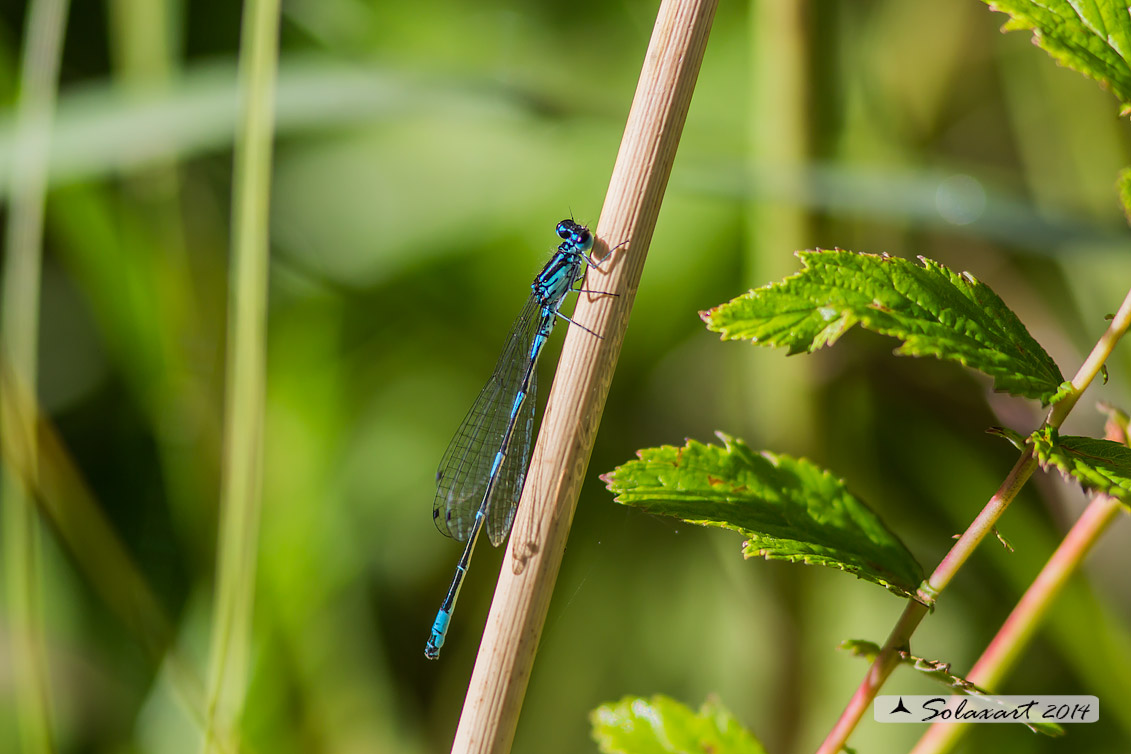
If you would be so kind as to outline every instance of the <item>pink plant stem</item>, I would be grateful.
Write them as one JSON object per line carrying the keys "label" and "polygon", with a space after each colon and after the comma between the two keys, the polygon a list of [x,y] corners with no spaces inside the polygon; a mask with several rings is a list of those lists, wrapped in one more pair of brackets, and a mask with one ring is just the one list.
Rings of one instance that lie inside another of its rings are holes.
{"label": "pink plant stem", "polygon": [[[985,689],[993,689],[1013,666],[1052,603],[1070,577],[1074,573],[1100,536],[1114,520],[1120,508],[1119,502],[1105,494],[1095,498],[1072,528],[1019,602],[967,676],[967,680]],[[949,750],[967,730],[968,724],[933,724],[918,742],[911,754],[937,754]]]}
{"label": "pink plant stem", "polygon": [[1012,667],[1050,606],[1053,599],[1080,565],[1099,537],[1115,519],[1120,509],[1120,503],[1110,496],[1102,495],[1095,498],[1074,526],[1015,608],[985,652],[972,669],[968,679],[983,688],[995,686]]}
{"label": "pink plant stem", "polygon": [[1018,460],[1001,486],[919,591],[921,601],[910,601],[849,703],[819,749],[817,754],[837,754],[844,746],[849,736],[864,715],[882,686],[899,661],[898,650],[909,648],[911,636],[937,596],[947,585],[984,536],[992,530],[994,525],[1037,466],[1031,449],[1027,449]]}
{"label": "pink plant stem", "polygon": [[[898,649],[909,647],[911,636],[926,613],[928,605],[933,606],[941,591],[947,586],[981,541],[991,530],[1038,465],[1031,446],[1027,446],[998,490],[919,590],[919,597],[925,604],[910,602],[848,704],[819,748],[816,754],[838,754],[845,746],[849,736],[864,715],[880,689],[898,662]],[[1131,325],[1131,291],[1129,291],[1109,325],[1079,369],[1071,382],[1071,389],[1050,410],[1045,424],[1055,429],[1061,425],[1084,391],[1098,373],[1116,344]]]}
{"label": "pink plant stem", "polygon": [[920,602],[910,600],[880,653],[876,657],[864,678],[833,728],[817,750],[818,754],[839,754],[848,738],[868,709],[884,682],[898,663],[898,650],[908,645],[908,639],[929,609]]}

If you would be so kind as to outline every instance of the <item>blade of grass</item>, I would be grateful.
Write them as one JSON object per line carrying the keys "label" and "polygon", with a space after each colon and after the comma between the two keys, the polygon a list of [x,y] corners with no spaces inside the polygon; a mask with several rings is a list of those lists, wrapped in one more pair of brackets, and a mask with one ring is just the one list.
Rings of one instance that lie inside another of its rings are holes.
{"label": "blade of grass", "polygon": [[[12,370],[13,379],[33,393],[37,382],[37,359],[44,209],[50,140],[68,6],[67,0],[32,0],[28,11],[9,189],[9,214],[0,320],[0,351]],[[11,664],[22,751],[31,753],[52,751],[48,664],[41,612],[42,586],[39,573],[38,528],[27,485],[16,474],[4,474],[0,493],[10,638]],[[35,426],[6,411],[0,417],[0,443],[6,447],[15,442],[26,442],[29,449],[34,448]],[[32,449],[26,462],[33,479],[38,472],[36,455]]]}
{"label": "blade of grass", "polygon": [[175,15],[172,0],[112,0],[108,3],[110,47],[117,80],[134,89],[167,89],[175,60],[172,51],[172,33]]}
{"label": "blade of grass", "polygon": [[[67,262],[80,271],[84,292],[115,346],[114,353],[152,427],[167,504],[172,515],[195,537],[212,527],[211,514],[200,501],[213,499],[219,483],[220,426],[211,420],[211,408],[220,388],[210,364],[188,345],[214,340],[220,325],[205,291],[214,291],[225,270],[217,264],[202,264],[197,245],[202,229],[213,225],[188,218],[180,160],[183,156],[170,129],[151,124],[143,130],[155,154],[108,186],[69,186],[59,193],[67,200],[56,203],[62,227],[72,229],[66,242]],[[172,95],[184,85],[178,55],[185,22],[177,0],[110,0],[107,5],[114,97],[125,111]],[[224,83],[231,111],[223,138],[232,140],[238,104],[234,60],[231,75]],[[186,416],[193,418],[191,443],[198,452],[184,454]],[[196,114],[181,121],[182,127],[200,127],[203,119]],[[77,217],[88,212],[101,220],[93,227]]]}
{"label": "blade of grass", "polygon": [[504,752],[509,751],[579,494],[648,249],[683,128],[718,0],[664,0],[660,7],[597,230],[597,239],[614,245],[626,242],[601,270],[592,272],[585,287],[599,291],[618,292],[618,297],[581,294],[573,318],[602,339],[573,327],[568,331],[509,544],[499,581],[453,745],[452,752]]}
{"label": "blade of grass", "polygon": [[220,503],[220,527],[217,552],[217,585],[212,626],[206,698],[206,724],[202,752],[217,751],[217,729],[237,730],[246,692],[250,648],[262,486],[262,452],[265,382],[269,196],[280,15],[280,0],[246,0],[240,50],[241,114],[235,147],[232,223],[232,275],[230,284],[226,400],[224,421],[225,441]]}
{"label": "blade of grass", "polygon": [[[5,474],[20,481],[81,573],[157,665],[164,664],[168,675],[170,689],[188,717],[203,730],[204,720],[203,685],[194,665],[176,645],[173,627],[141,570],[137,566],[103,512],[104,508],[94,497],[55,429],[42,414],[29,393],[15,383],[6,364],[0,361],[0,413],[21,428],[33,428],[34,437],[23,434],[0,445]],[[234,751],[227,744],[224,752]],[[36,447],[29,444],[34,438]]]}

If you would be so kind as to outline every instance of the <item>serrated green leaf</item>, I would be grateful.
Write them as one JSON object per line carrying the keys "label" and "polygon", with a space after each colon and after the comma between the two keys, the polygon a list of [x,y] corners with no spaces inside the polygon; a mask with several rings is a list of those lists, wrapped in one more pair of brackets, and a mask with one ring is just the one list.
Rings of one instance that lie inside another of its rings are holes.
{"label": "serrated green leaf", "polygon": [[[898,651],[899,663],[909,666],[937,682],[962,694],[978,697],[994,697],[991,693],[981,688],[962,677],[950,672],[950,663],[918,657],[906,651]],[[864,640],[849,639],[842,642],[840,647],[873,662],[881,649],[877,644]],[[1064,736],[1065,731],[1063,727],[1055,723],[1017,721],[1034,731],[1052,737]],[[1007,708],[1013,708],[1011,704],[1007,706],[1003,699],[997,702]]]}
{"label": "serrated green leaf", "polygon": [[993,10],[1008,14],[1012,18],[1002,27],[1003,31],[1033,30],[1033,41],[1061,64],[1095,80],[1114,94],[1124,106],[1125,114],[1131,98],[1131,20],[1126,3],[1107,0],[983,0]]}
{"label": "serrated green leaf", "polygon": [[835,341],[856,323],[869,330],[903,340],[896,355],[931,356],[958,362],[994,377],[995,389],[1048,402],[1064,380],[1056,364],[1013,313],[992,290],[967,273],[957,274],[939,263],[920,257],[922,266],[905,259],[837,250],[798,252],[804,269],[783,281],[753,290],[701,315],[710,330],[721,333],[723,340],[748,339],[755,344],[789,348],[790,354],[816,350]]}
{"label": "serrated green leaf", "polygon": [[602,705],[591,713],[592,734],[603,754],[721,754],[765,754],[765,749],[751,733],[745,729],[717,699],[709,698],[697,712],[674,700],[660,694],[650,698],[626,697],[619,702]]}
{"label": "serrated green leaf", "polygon": [[746,536],[744,555],[834,567],[881,585],[900,596],[912,598],[923,577],[922,569],[902,543],[865,504],[849,493],[843,481],[807,460],[765,452],[757,454],[741,441],[718,433],[726,447],[707,445],[691,440],[682,448],[667,446],[639,451],[639,460],[629,462],[602,477],[619,503],[635,506],[649,512],[672,516],[694,524],[732,529]]}
{"label": "serrated green leaf", "polygon": [[1056,467],[1065,478],[1073,479],[1089,490],[1110,495],[1126,505],[1131,501],[1131,449],[1123,444],[1104,439],[1073,436],[1061,436],[1048,427],[1043,427],[1031,436],[1037,459],[1043,468]]}

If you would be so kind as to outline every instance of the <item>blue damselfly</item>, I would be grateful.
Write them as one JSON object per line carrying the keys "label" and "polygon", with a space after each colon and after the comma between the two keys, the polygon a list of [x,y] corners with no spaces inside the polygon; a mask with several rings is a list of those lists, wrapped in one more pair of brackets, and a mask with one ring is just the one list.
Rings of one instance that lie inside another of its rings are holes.
{"label": "blue damselfly", "polygon": [[548,263],[534,279],[528,301],[516,320],[494,371],[449,444],[437,472],[437,491],[433,507],[434,523],[443,534],[467,543],[445,598],[437,614],[424,654],[431,659],[437,659],[476,543],[484,527],[493,546],[501,544],[508,536],[523,486],[529,458],[536,389],[536,364],[558,318],[574,322],[559,311],[565,298],[584,275],[583,262],[597,268],[600,264],[589,255],[594,239],[588,228],[568,219],[558,223],[556,230],[562,241]]}

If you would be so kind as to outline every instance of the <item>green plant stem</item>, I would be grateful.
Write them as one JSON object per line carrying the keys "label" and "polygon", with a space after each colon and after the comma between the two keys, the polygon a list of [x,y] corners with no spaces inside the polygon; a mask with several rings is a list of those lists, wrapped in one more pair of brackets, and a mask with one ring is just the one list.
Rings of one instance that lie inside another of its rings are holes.
{"label": "green plant stem", "polygon": [[[848,704],[819,748],[817,754],[837,754],[846,744],[849,736],[865,713],[889,675],[898,663],[897,650],[909,646],[911,636],[926,613],[928,607],[917,602],[910,602]],[[1004,512],[1038,465],[1030,446],[1023,452],[998,490],[920,589],[920,597],[931,606]],[[1071,381],[1072,387],[1064,397],[1050,409],[1045,424],[1054,428],[1059,427],[1085,390],[1099,372],[1115,345],[1131,325],[1131,291],[1129,291],[1115,316]]]}
{"label": "green plant stem", "polygon": [[[751,94],[747,116],[748,131],[747,170],[750,176],[762,170],[783,176],[801,176],[812,161],[812,103],[820,97],[814,90],[822,85],[812,73],[812,3],[807,0],[759,0],[751,4],[748,13]],[[791,447],[813,447],[821,424],[812,386],[817,370],[810,359],[800,365],[779,360],[758,359],[754,349],[742,349],[732,354],[740,371],[734,371],[728,380],[741,388],[744,415],[757,418],[768,445]],[[770,750],[785,751],[795,749],[804,707],[803,679],[796,670],[804,661],[805,635],[794,627],[805,625],[795,569],[780,569],[768,585],[782,615],[773,625],[771,640],[777,648],[774,673],[776,691],[768,711],[772,725],[761,738]],[[767,252],[791,247],[800,239],[814,237],[809,207],[790,193],[773,200],[750,195],[745,206],[743,274],[749,279],[780,280],[792,274],[796,259],[790,255]],[[795,180],[800,194],[807,190],[805,178]]]}
{"label": "green plant stem", "polygon": [[202,751],[217,751],[217,729],[237,730],[247,685],[261,500],[263,419],[265,386],[269,195],[280,13],[279,0],[248,0],[244,8],[240,56],[241,116],[235,146],[232,227],[232,270],[229,312],[224,461],[221,486],[216,600],[213,617],[206,697],[206,724]]}
{"label": "green plant stem", "polygon": [[[773,174],[791,188],[772,198],[750,194],[745,207],[743,275],[755,280],[780,280],[794,273],[797,259],[789,254],[778,254],[775,250],[793,248],[797,240],[814,236],[809,204],[801,198],[811,191],[805,168],[812,163],[813,103],[821,97],[814,90],[822,85],[812,71],[812,4],[806,0],[757,0],[749,9],[751,97],[747,119],[749,126],[748,173],[752,176],[762,172]],[[797,383],[799,379],[810,385],[815,379],[816,367],[807,361],[801,368],[783,361],[758,359],[753,349],[736,351],[744,370],[735,376],[740,380],[746,415],[758,417],[759,429],[770,434],[764,440],[771,445],[803,447],[814,444],[821,424],[817,405]],[[779,716],[774,716],[784,732],[792,727]],[[787,694],[779,694],[775,703],[788,703]],[[800,637],[790,637],[781,641],[795,644]],[[783,667],[794,667],[782,656]],[[791,748],[783,739],[779,748]],[[783,676],[797,678],[790,670]],[[799,702],[800,690],[792,696]]]}
{"label": "green plant stem", "polygon": [[920,590],[929,604],[933,604],[939,594],[946,588],[986,535],[990,533],[998,520],[1031,476],[1037,465],[1032,448],[1028,446],[1018,459],[1001,486],[944,558]]}
{"label": "green plant stem", "polygon": [[845,745],[849,736],[865,713],[889,675],[899,663],[898,650],[909,648],[912,635],[936,599],[984,537],[992,530],[994,525],[1035,469],[1037,465],[1031,449],[1027,449],[1018,460],[1001,486],[920,589],[921,601],[910,601],[849,703],[819,749],[817,754],[837,754]]}
{"label": "green plant stem", "polygon": [[[68,9],[68,0],[33,0],[28,9],[9,186],[9,212],[0,319],[0,359],[7,364],[13,382],[33,395],[39,378],[37,360],[44,210],[51,131],[57,94],[57,82]],[[39,467],[35,449],[35,423],[24,420],[15,412],[6,411],[0,417],[0,443],[5,447],[24,446],[28,476],[5,472],[0,489],[2,508],[3,552],[10,634],[11,665],[21,748],[26,753],[53,751],[49,694],[48,663],[40,601],[42,589],[39,572],[39,532],[31,495]]]}
{"label": "green plant stem", "polygon": [[1081,395],[1099,373],[1115,346],[1131,325],[1131,291],[1129,291],[1118,310],[1111,320],[1107,329],[1098,341],[1071,381],[1073,387],[1066,397],[1051,407],[1046,421],[1046,425],[1058,429]]}
{"label": "green plant stem", "polygon": [[907,604],[885,644],[871,665],[866,675],[834,726],[817,751],[821,754],[838,754],[844,748],[849,736],[865,713],[889,675],[899,663],[898,650],[908,648],[910,637],[928,611],[928,607],[917,601],[911,600]]}

